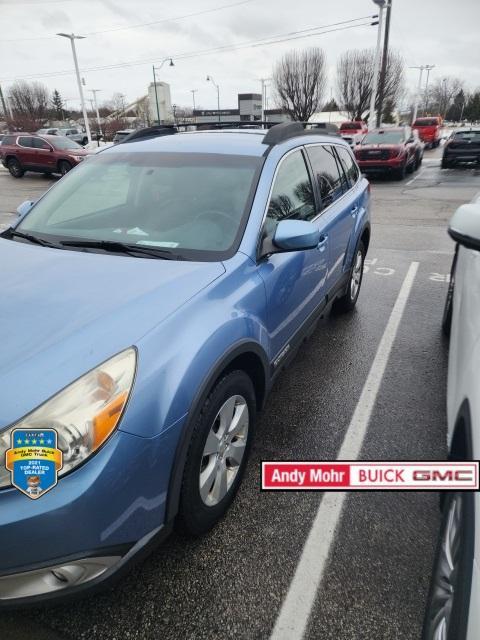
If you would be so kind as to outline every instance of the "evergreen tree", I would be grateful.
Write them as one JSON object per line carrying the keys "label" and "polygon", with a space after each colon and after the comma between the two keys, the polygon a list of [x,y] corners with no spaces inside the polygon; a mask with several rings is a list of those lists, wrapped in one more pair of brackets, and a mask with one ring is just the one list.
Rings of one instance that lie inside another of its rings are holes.
{"label": "evergreen tree", "polygon": [[54,112],[56,118],[62,119],[62,113],[64,109],[63,100],[58,90],[56,88],[53,92],[51,102]]}
{"label": "evergreen tree", "polygon": [[471,94],[469,99],[464,110],[463,118],[468,120],[474,122],[480,121],[480,89]]}

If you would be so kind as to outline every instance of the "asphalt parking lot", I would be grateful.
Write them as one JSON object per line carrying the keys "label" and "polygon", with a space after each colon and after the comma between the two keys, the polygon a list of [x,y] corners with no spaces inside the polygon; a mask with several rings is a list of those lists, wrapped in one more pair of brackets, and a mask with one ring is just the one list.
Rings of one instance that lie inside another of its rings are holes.
{"label": "asphalt parking lot", "polygon": [[[389,319],[408,274],[414,277],[359,454],[362,459],[441,459],[446,457],[445,399],[447,346],[439,330],[454,246],[446,234],[447,221],[457,206],[480,194],[480,171],[471,168],[440,170],[441,149],[426,152],[421,169],[401,182],[379,179],[372,181],[373,229],[363,287],[355,313],[350,316],[332,316],[322,321],[291,366],[278,379],[260,421],[245,480],[234,504],[224,520],[204,538],[192,541],[174,535],[111,590],[68,605],[0,614],[0,639],[14,640],[35,636],[36,640],[119,639],[282,639],[299,637],[288,629],[301,627],[306,640],[419,640],[439,521],[438,496],[433,493],[349,493],[334,534],[319,523],[320,538],[333,538],[319,589],[311,591],[316,576],[291,586],[322,497],[319,493],[271,493],[259,492],[261,459],[335,459],[350,432],[350,423]],[[7,224],[19,202],[39,196],[54,180],[31,174],[17,181],[0,169],[0,226]],[[296,603],[294,621],[288,620],[285,602]],[[312,601],[311,608],[302,606],[305,599]]]}

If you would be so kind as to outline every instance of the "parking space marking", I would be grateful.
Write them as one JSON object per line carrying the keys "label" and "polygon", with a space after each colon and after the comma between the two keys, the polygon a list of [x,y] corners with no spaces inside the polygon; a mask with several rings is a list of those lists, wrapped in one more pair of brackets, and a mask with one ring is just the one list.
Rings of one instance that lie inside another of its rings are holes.
{"label": "parking space marking", "polygon": [[[329,492],[323,495],[288,591],[269,640],[302,640],[326,566],[339,522],[346,493]],[[356,460],[359,456],[388,361],[420,262],[411,262],[382,337],[338,455],[338,459]]]}
{"label": "parking space marking", "polygon": [[417,175],[406,183],[405,186],[409,186],[411,184],[421,176],[424,172],[424,170],[421,170]]}

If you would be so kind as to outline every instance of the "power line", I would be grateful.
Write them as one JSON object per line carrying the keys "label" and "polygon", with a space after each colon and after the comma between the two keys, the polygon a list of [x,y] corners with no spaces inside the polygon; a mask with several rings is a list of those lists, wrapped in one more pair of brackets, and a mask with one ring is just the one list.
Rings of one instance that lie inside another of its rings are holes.
{"label": "power line", "polygon": [[[132,25],[114,27],[102,30],[83,33],[86,36],[95,36],[108,33],[152,26],[167,22],[170,22],[198,16],[219,11],[253,2],[255,0],[240,0],[240,1],[233,3],[178,16],[169,18],[164,18],[160,20]],[[57,38],[54,36],[37,36],[39,37],[0,39],[0,42],[36,41],[41,40],[53,40]]]}
{"label": "power line", "polygon": [[[338,23],[305,29],[257,40],[207,49],[181,53],[169,56],[174,59],[181,60],[216,53],[220,53],[253,47],[267,46],[293,40],[307,38],[364,26],[371,26],[371,22],[366,22],[330,29],[328,28],[332,26],[354,22],[365,19],[366,18],[364,18],[358,18]],[[117,69],[146,64],[152,64],[157,58],[152,61],[152,58],[114,64],[91,67],[82,69],[82,73]],[[70,69],[42,74],[32,74],[27,76],[23,76],[22,79],[34,79],[55,77],[72,74]],[[6,78],[6,80],[12,81],[18,78]],[[367,19],[373,16],[366,16]],[[314,33],[304,33],[314,31]]]}

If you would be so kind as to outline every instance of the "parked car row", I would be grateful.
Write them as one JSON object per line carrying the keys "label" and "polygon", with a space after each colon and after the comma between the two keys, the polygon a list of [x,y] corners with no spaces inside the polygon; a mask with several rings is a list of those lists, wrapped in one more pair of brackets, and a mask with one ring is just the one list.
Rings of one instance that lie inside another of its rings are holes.
{"label": "parked car row", "polygon": [[55,135],[44,135],[21,133],[5,135],[0,145],[0,160],[14,178],[21,178],[26,171],[40,172],[47,175],[56,174],[65,174],[85,159],[91,152],[85,149],[74,141],[66,137]]}

